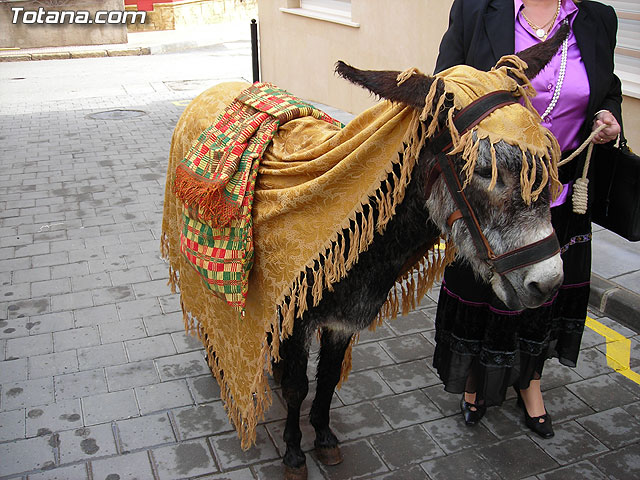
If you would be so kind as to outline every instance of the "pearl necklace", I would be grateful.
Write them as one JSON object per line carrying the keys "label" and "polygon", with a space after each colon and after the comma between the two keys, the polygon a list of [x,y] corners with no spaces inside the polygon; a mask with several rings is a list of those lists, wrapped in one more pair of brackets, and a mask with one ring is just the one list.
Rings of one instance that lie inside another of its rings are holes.
{"label": "pearl necklace", "polygon": [[559,14],[561,6],[561,1],[563,0],[558,0],[557,8],[554,16],[552,19],[542,26],[538,26],[531,22],[524,12],[524,10],[521,11],[522,15],[525,20],[534,31],[537,37],[544,41],[547,37],[549,32],[548,33],[547,28],[550,24],[552,27]]}
{"label": "pearl necklace", "polygon": [[[568,55],[568,35],[564,40],[562,45],[561,62],[558,78],[551,101],[544,113],[541,116],[543,121],[552,111],[555,107],[559,98],[561,89],[565,78],[567,61]],[[563,23],[566,24],[569,22],[565,19]]]}

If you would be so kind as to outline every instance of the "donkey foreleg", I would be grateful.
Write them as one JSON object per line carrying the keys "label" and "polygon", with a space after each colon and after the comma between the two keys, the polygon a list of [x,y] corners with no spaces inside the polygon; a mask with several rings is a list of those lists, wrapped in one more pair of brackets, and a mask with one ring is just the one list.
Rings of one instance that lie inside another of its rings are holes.
{"label": "donkey foreleg", "polygon": [[327,465],[334,465],[343,461],[338,445],[339,441],[329,427],[330,419],[330,405],[336,386],[339,382],[345,353],[351,341],[351,335],[341,332],[333,331],[325,328],[322,332],[319,358],[316,377],[317,381],[316,393],[310,413],[310,421],[316,432],[316,438],[314,443],[318,460]]}
{"label": "donkey foreleg", "polygon": [[285,479],[306,479],[306,465],[305,456],[301,448],[301,442],[302,434],[299,426],[301,405],[308,392],[308,380],[306,372],[308,359],[308,350],[302,329],[295,325],[292,335],[283,342],[280,349],[282,371],[281,383],[283,396],[287,406],[287,418],[283,438],[286,445],[286,450],[283,460],[285,467]]}

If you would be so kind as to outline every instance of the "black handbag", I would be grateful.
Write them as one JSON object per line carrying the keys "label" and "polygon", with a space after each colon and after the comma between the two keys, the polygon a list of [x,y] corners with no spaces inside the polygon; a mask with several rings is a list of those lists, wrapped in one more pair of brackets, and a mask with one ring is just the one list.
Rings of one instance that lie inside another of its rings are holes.
{"label": "black handbag", "polygon": [[592,163],[595,170],[593,175],[594,189],[594,197],[592,205],[592,221],[597,224],[621,236],[630,241],[640,241],[640,157],[632,152],[628,145],[623,133],[620,133],[619,147],[611,146],[600,146],[594,149],[595,157]]}

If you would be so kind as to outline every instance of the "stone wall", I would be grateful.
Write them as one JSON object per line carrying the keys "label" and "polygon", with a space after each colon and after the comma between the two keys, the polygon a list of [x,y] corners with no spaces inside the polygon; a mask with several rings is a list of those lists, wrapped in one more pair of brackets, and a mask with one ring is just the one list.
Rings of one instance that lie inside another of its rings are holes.
{"label": "stone wall", "polygon": [[[152,11],[147,12],[147,18],[145,24],[130,24],[128,28],[130,32],[157,30],[170,30],[217,23],[227,20],[239,19],[257,15],[257,0],[185,0],[169,3],[155,3]],[[137,7],[126,5],[127,10],[135,10]]]}
{"label": "stone wall", "polygon": [[[93,45],[127,43],[127,24],[71,24],[67,23],[57,24],[22,23],[22,13],[30,11],[37,11],[41,6],[46,13],[40,17],[45,17],[47,12],[74,11],[89,11],[89,17],[93,19],[96,11],[124,11],[124,0],[42,0],[38,1],[26,0],[6,0],[0,3],[0,48],[19,48],[42,47],[77,45]],[[15,15],[11,8],[24,8],[17,18],[17,24],[12,23]]]}

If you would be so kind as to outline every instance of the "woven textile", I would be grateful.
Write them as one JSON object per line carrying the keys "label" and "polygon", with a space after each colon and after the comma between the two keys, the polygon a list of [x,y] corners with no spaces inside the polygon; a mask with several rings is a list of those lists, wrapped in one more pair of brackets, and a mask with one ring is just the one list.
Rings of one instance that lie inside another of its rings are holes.
{"label": "woven textile", "polygon": [[253,264],[252,208],[257,171],[263,154],[279,127],[294,118],[310,116],[340,127],[341,123],[309,104],[270,84],[257,83],[242,91],[213,124],[201,133],[177,168],[174,187],[176,197],[183,201],[184,227],[181,234],[180,250],[204,280],[206,286],[219,295],[240,312],[244,311],[249,274]]}

